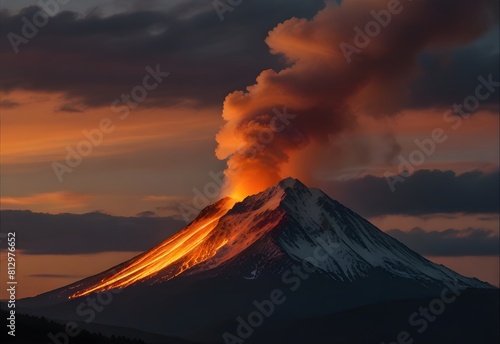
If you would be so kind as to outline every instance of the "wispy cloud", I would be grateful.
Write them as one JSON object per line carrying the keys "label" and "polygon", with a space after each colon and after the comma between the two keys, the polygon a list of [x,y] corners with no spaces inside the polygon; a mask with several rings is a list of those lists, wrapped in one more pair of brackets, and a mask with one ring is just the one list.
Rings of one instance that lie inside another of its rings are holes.
{"label": "wispy cloud", "polygon": [[0,102],[0,108],[4,108],[9,109],[17,107],[21,105],[20,103],[12,100],[3,100],[1,101]]}
{"label": "wispy cloud", "polygon": [[63,104],[59,106],[58,106],[53,110],[56,112],[60,112],[77,113],[81,113],[85,111],[81,108],[73,104]]}
{"label": "wispy cloud", "polygon": [[24,196],[8,196],[0,198],[0,203],[3,209],[8,208],[23,209],[27,209],[34,206],[45,206],[51,208],[55,208],[63,210],[68,209],[77,208],[87,204],[91,196],[84,194],[77,194],[69,192],[60,191],[56,192],[42,193]]}

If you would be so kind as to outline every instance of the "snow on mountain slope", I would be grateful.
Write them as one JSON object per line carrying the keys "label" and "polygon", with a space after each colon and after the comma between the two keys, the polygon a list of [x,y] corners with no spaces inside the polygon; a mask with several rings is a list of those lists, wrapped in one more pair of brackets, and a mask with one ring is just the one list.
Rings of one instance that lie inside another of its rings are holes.
{"label": "snow on mountain slope", "polygon": [[297,180],[288,179],[279,183],[285,190],[286,196],[280,204],[290,217],[283,232],[279,238],[279,244],[290,255],[298,260],[309,258],[318,245],[329,248],[329,259],[318,263],[318,267],[334,279],[351,281],[365,277],[372,268],[381,268],[394,276],[415,280],[424,284],[429,283],[444,282],[451,283],[455,281],[464,286],[481,288],[490,286],[475,279],[464,277],[443,266],[433,263],[411,250],[403,244],[381,231],[369,222],[341,204],[335,201],[318,189],[309,189]]}

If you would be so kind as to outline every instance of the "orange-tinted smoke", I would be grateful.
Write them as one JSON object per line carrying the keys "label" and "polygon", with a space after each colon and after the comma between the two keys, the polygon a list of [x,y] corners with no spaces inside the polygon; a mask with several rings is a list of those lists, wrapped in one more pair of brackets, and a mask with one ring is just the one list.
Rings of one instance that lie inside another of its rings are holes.
{"label": "orange-tinted smoke", "polygon": [[[401,0],[402,11],[391,18],[391,22],[358,53],[352,55],[350,64],[340,49],[342,41],[354,45],[355,27],[365,28],[366,23],[375,20],[371,12],[387,9],[388,0],[344,0],[340,6],[329,2],[312,20],[292,18],[276,26],[269,34],[266,41],[272,53],[282,55],[290,66],[280,71],[265,70],[258,76],[255,84],[242,91],[233,92],[226,97],[222,115],[226,122],[216,137],[218,144],[216,154],[219,159],[228,159],[226,173],[229,183],[229,195],[238,198],[258,192],[285,177],[282,172],[292,154],[312,142],[327,143],[330,136],[336,135],[347,129],[356,127],[356,116],[363,114],[374,116],[392,115],[401,110],[408,91],[404,88],[410,79],[418,74],[416,58],[419,53],[435,46],[445,47],[470,41],[488,29],[492,24],[487,12],[494,1],[486,0],[423,0],[415,1]],[[284,112],[285,106],[292,118],[276,115]],[[307,180],[309,176],[296,176]]]}

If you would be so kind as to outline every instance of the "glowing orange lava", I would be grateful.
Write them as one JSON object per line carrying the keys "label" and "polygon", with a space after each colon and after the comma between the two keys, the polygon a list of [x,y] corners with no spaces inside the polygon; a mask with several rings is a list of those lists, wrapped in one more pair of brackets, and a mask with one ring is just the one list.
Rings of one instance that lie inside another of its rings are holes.
{"label": "glowing orange lava", "polygon": [[216,203],[210,207],[205,209],[206,213],[201,215],[194,221],[185,228],[173,236],[154,248],[146,252],[127,263],[112,275],[105,278],[93,286],[73,294],[70,298],[78,297],[115,288],[122,288],[155,275],[162,271],[167,274],[163,278],[168,279],[173,278],[188,269],[208,259],[216,254],[218,249],[227,243],[227,239],[223,238],[214,243],[207,249],[207,245],[202,245],[213,229],[217,226],[219,219],[229,211],[237,201],[231,198],[227,197]]}

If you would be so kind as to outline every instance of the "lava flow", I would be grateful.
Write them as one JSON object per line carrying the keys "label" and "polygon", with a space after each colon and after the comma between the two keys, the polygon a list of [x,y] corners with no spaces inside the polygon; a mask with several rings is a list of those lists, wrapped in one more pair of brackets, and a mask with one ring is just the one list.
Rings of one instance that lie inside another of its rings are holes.
{"label": "lava flow", "polygon": [[[153,276],[162,271],[168,270],[165,279],[169,279],[174,277],[186,270],[210,258],[216,254],[218,249],[227,243],[227,239],[223,239],[217,242],[211,247],[207,249],[206,245],[201,245],[217,225],[220,218],[228,212],[236,202],[233,198],[226,197],[205,210],[200,216],[185,228],[173,236],[149,251],[146,252],[127,263],[112,275],[105,278],[91,287],[73,294],[70,298],[78,297],[115,288],[123,288],[137,282]],[[170,270],[166,269],[170,267],[173,268]]]}

